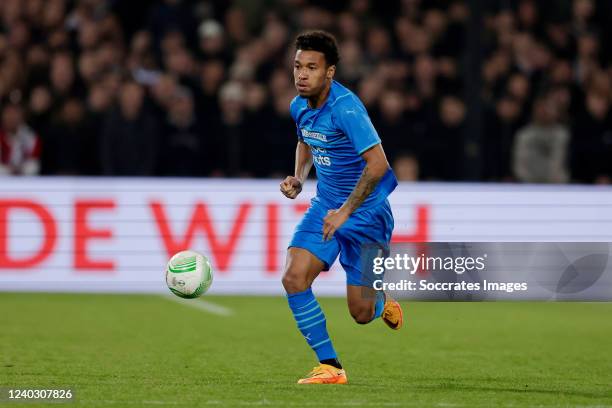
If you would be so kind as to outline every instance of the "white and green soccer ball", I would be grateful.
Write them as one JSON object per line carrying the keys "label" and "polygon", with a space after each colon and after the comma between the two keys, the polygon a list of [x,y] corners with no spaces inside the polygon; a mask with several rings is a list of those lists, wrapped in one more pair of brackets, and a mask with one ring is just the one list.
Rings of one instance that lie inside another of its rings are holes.
{"label": "white and green soccer ball", "polygon": [[166,283],[171,292],[182,298],[195,298],[200,296],[206,292],[212,284],[213,278],[213,272],[208,258],[194,251],[188,250],[176,253],[169,261],[166,268]]}

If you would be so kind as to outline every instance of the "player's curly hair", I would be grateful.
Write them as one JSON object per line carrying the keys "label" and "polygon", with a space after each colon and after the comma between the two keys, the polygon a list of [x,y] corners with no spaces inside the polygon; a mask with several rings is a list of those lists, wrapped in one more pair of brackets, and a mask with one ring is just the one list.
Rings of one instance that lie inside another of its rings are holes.
{"label": "player's curly hair", "polygon": [[296,50],[305,50],[322,52],[324,54],[326,62],[328,66],[337,65],[340,59],[338,49],[337,42],[334,36],[326,31],[317,30],[315,31],[309,31],[298,35],[295,41],[295,46]]}

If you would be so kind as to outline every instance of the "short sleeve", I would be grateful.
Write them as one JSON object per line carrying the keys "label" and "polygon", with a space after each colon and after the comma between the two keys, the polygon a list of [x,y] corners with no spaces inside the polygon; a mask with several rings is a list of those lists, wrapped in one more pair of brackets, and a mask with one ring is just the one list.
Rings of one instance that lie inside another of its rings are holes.
{"label": "short sleeve", "polygon": [[334,120],[336,125],[349,139],[358,153],[360,155],[377,144],[381,143],[380,138],[372,123],[364,106],[356,97],[351,95],[338,101],[334,110]]}

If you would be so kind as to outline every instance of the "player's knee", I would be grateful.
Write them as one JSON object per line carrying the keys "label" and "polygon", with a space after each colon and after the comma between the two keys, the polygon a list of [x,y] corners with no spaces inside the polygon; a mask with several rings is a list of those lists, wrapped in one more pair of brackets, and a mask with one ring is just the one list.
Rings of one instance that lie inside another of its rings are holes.
{"label": "player's knee", "polygon": [[372,321],[373,316],[374,312],[373,308],[369,307],[362,307],[358,308],[351,309],[351,315],[357,324],[366,324]]}
{"label": "player's knee", "polygon": [[308,283],[306,277],[291,270],[289,270],[284,273],[282,280],[282,283],[284,288],[287,293],[294,293],[303,291],[308,289]]}

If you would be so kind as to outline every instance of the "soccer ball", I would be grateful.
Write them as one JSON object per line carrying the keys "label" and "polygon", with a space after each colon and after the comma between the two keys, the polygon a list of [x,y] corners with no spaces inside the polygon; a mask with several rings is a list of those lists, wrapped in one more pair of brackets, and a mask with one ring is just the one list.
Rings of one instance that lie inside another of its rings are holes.
{"label": "soccer ball", "polygon": [[171,292],[182,298],[195,298],[200,296],[208,290],[213,280],[213,272],[208,258],[194,251],[187,250],[176,253],[169,261],[166,268],[166,283]]}

